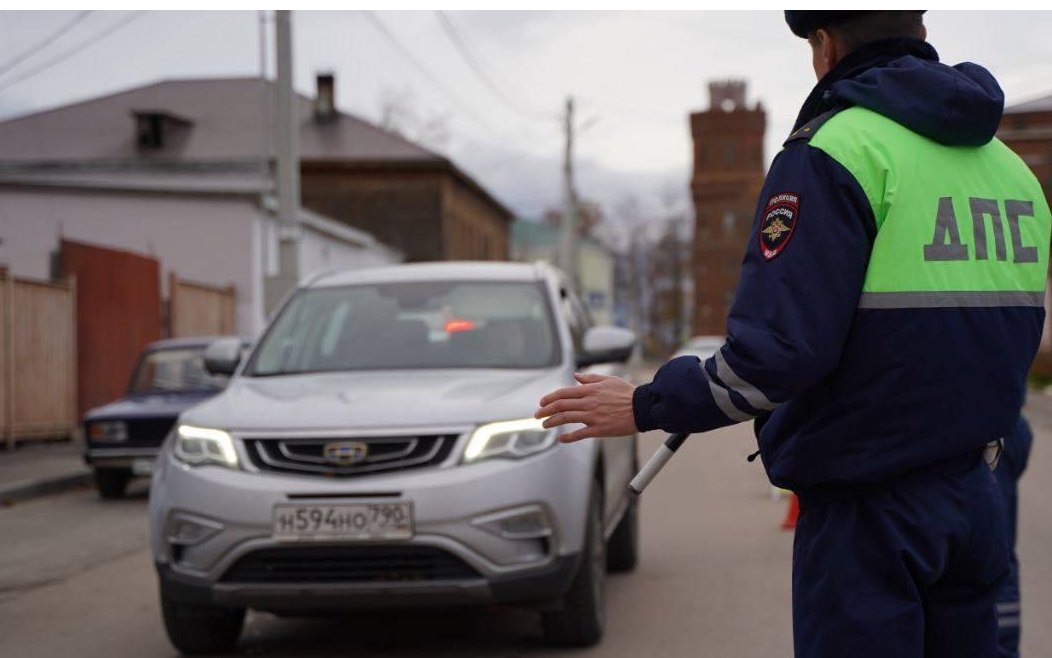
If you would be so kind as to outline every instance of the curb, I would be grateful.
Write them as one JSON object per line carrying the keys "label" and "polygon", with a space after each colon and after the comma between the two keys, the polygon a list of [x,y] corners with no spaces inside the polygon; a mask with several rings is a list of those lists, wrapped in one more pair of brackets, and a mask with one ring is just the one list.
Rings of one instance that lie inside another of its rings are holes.
{"label": "curb", "polygon": [[8,485],[0,486],[0,505],[8,505],[42,496],[88,485],[92,482],[92,471],[80,472],[56,476],[17,481]]}

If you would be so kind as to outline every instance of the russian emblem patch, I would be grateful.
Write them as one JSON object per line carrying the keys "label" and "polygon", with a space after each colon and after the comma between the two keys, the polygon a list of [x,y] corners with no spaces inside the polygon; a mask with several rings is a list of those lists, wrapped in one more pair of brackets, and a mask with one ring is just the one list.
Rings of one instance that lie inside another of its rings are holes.
{"label": "russian emblem patch", "polygon": [[794,232],[798,216],[800,200],[798,195],[794,193],[780,193],[772,196],[767,202],[759,230],[759,244],[761,253],[766,260],[771,260],[783,251]]}

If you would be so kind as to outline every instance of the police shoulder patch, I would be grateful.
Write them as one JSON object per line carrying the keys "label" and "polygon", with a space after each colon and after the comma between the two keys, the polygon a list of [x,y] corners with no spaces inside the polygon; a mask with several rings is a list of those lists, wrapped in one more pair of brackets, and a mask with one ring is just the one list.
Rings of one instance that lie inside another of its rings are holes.
{"label": "police shoulder patch", "polygon": [[783,192],[771,196],[765,207],[759,229],[759,245],[761,253],[766,260],[771,260],[780,254],[785,248],[795,230],[799,212],[800,198],[796,193]]}

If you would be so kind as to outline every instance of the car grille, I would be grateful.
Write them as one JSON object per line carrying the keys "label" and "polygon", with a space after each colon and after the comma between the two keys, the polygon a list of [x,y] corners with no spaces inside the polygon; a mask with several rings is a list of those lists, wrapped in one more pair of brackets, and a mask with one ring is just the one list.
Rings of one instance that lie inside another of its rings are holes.
{"label": "car grille", "polygon": [[[111,441],[92,441],[88,437],[88,441],[98,447],[158,447],[171,430],[171,426],[176,425],[176,416],[166,418],[139,418],[123,421],[127,431],[127,439],[119,442]],[[88,421],[84,426],[84,432],[88,433],[88,428],[92,422],[106,422],[104,421]]]}
{"label": "car grille", "polygon": [[127,444],[140,444],[144,446],[160,446],[176,421],[175,417],[161,418],[135,419],[126,421],[127,433]]}
{"label": "car grille", "polygon": [[437,548],[422,546],[357,546],[329,547],[283,547],[258,550],[241,558],[224,574],[221,581],[231,583],[326,583],[460,580],[480,577],[479,573],[454,555]]}
{"label": "car grille", "polygon": [[[253,464],[260,470],[334,477],[346,477],[426,467],[439,464],[448,457],[456,440],[456,435],[423,436],[279,439],[244,438],[244,442]],[[327,456],[326,446],[365,446],[355,463],[340,462]]]}

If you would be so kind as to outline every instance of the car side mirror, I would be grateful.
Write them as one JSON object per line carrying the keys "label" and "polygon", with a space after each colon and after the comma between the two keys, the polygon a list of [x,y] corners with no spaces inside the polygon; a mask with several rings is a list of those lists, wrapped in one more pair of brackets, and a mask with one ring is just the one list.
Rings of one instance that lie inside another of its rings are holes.
{"label": "car side mirror", "polygon": [[212,375],[221,375],[230,376],[235,372],[241,360],[243,347],[241,338],[232,337],[217,339],[208,345],[204,352],[203,358],[205,369]]}
{"label": "car side mirror", "polygon": [[605,363],[622,363],[628,360],[631,356],[636,344],[636,337],[633,331],[622,328],[610,326],[598,326],[590,329],[585,333],[583,343],[583,352],[577,355],[577,367],[585,367]]}

